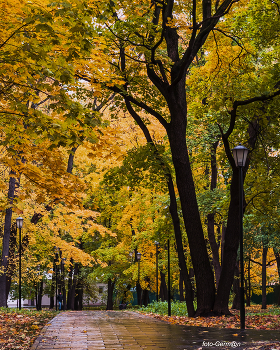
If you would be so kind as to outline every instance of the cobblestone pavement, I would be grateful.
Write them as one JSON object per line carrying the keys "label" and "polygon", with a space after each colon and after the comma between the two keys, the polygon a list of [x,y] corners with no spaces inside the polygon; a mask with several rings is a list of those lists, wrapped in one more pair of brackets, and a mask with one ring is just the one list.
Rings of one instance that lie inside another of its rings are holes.
{"label": "cobblestone pavement", "polygon": [[44,328],[41,334],[36,340],[31,349],[32,350],[53,350],[51,349],[78,350],[125,349],[130,350],[143,349],[147,350],[154,349],[166,349],[170,350],[189,349],[243,349],[253,341],[275,341],[280,340],[280,331],[265,331],[247,330],[243,333],[236,329],[226,329],[195,327],[178,325],[174,325],[130,311],[67,311],[59,314]]}

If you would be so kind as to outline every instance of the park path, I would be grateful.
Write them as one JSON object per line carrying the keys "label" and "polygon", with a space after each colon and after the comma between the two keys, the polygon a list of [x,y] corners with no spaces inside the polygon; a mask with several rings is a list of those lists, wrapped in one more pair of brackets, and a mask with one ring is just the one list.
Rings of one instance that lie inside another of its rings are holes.
{"label": "park path", "polygon": [[31,350],[99,350],[104,349],[117,350],[121,349],[132,350],[169,349],[167,350],[210,349],[244,349],[253,341],[269,340],[275,341],[280,340],[280,332],[276,331],[263,331],[249,330],[244,333],[240,333],[237,329],[227,329],[209,328],[175,325],[140,314],[130,311],[70,311],[62,312],[47,324],[31,348]]}

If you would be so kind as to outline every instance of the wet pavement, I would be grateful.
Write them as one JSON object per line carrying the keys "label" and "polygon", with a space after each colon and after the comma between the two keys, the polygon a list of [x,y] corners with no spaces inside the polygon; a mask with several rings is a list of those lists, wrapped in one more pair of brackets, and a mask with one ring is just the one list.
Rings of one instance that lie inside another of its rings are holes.
{"label": "wet pavement", "polygon": [[[69,311],[63,312],[56,316],[43,330],[31,348],[31,350],[50,350],[54,349],[75,350],[80,350],[123,349],[130,350],[143,349],[147,350],[154,349],[182,350],[193,349],[243,349],[251,344],[255,348],[251,342],[266,341],[274,342],[280,340],[280,331],[245,330],[244,333],[237,329],[229,329],[209,328],[179,325],[172,324],[130,311],[124,311]],[[280,344],[274,349],[280,349]],[[269,347],[270,350],[275,347]]]}

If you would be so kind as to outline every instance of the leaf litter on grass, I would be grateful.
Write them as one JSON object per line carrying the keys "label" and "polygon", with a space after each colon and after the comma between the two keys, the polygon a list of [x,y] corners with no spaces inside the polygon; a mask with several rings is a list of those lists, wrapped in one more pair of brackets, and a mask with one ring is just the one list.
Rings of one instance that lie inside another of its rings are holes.
{"label": "leaf litter on grass", "polygon": [[45,310],[39,311],[23,309],[24,310],[19,311],[15,309],[0,308],[0,350],[25,350],[30,349],[31,346],[40,333],[41,329],[45,326],[48,321],[54,317],[58,313],[50,310]]}

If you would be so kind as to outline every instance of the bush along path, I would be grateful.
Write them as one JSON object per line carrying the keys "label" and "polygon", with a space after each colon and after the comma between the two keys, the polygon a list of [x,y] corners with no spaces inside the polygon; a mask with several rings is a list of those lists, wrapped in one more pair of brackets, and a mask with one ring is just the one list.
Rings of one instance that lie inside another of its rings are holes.
{"label": "bush along path", "polygon": [[[140,309],[139,312],[144,313],[152,317],[163,320],[173,324],[179,324],[191,326],[227,328],[239,328],[240,326],[239,310],[230,310],[232,314],[231,316],[209,317],[204,317],[190,318],[186,316],[187,314],[186,306],[184,302],[172,302],[171,311],[172,309],[172,317],[167,317],[167,302],[154,302],[149,305]],[[280,306],[269,305],[266,310],[262,310],[260,305],[255,305],[250,307],[246,307],[246,329],[273,330],[280,330]]]}
{"label": "bush along path", "polygon": [[59,313],[51,310],[44,310],[40,311],[24,309],[20,311],[16,309],[0,308],[0,350],[17,350],[15,349],[25,350],[30,349],[31,346],[40,333],[42,328],[54,317]]}

